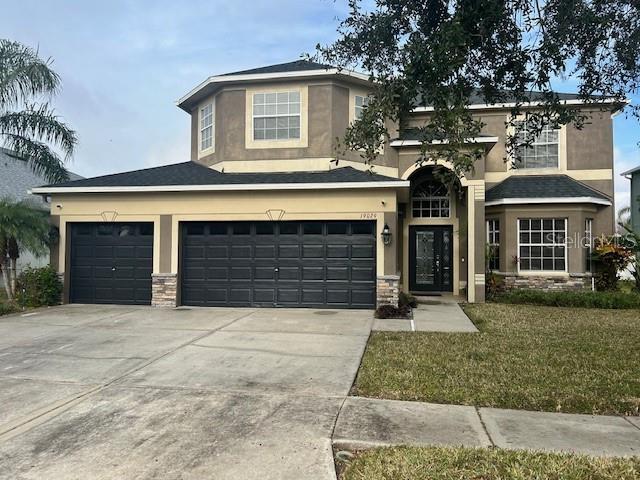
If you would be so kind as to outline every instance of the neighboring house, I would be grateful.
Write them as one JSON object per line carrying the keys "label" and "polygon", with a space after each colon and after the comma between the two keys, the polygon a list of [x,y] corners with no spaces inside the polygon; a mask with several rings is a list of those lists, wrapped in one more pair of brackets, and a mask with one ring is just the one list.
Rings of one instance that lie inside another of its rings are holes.
{"label": "neighboring house", "polygon": [[636,232],[640,233],[640,166],[639,166],[620,174],[629,179],[631,183],[630,188],[630,212],[632,229]]}
{"label": "neighboring house", "polygon": [[[10,150],[0,147],[0,199],[9,199],[15,201],[21,201],[25,200],[31,203],[35,207],[49,212],[50,206],[42,197],[29,194],[29,190],[46,182],[42,176],[34,173],[30,166],[23,160],[12,155]],[[49,255],[47,254],[40,257],[35,256],[29,252],[21,252],[20,257],[17,262],[18,273],[28,266],[35,267],[41,267],[49,264]],[[84,178],[74,174],[70,174],[70,180],[76,180]],[[3,281],[0,277],[0,286]]]}
{"label": "neighboring house", "polygon": [[570,125],[557,130],[546,129],[523,154],[519,169],[504,161],[509,105],[471,105],[486,125],[483,135],[469,141],[481,145],[485,152],[471,173],[460,179],[460,194],[446,190],[432,175],[433,165],[416,166],[419,151],[414,129],[430,114],[428,106],[416,108],[406,128],[398,129],[375,163],[373,174],[369,173],[358,151],[346,153],[334,164],[337,140],[365,106],[370,86],[367,76],[305,61],[301,61],[210,77],[177,102],[191,117],[191,161],[34,189],[52,197],[52,214],[62,233],[56,264],[65,279],[67,299],[72,302],[218,306],[286,306],[371,308],[383,303],[396,303],[400,289],[418,294],[463,294],[470,303],[485,300],[485,251],[488,242],[498,254],[490,268],[504,274],[508,287],[580,288],[589,286],[587,235],[614,232],[612,115],[617,107],[601,112],[598,107],[581,103],[575,95],[564,95],[565,102],[594,114],[581,131]]}

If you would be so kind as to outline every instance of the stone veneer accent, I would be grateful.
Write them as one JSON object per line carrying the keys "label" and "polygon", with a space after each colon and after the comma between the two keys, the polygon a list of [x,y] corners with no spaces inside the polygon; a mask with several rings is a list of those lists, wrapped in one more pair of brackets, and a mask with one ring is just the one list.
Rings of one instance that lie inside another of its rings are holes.
{"label": "stone veneer accent", "polygon": [[389,304],[397,307],[399,300],[399,289],[400,277],[396,275],[377,276],[377,291],[376,306],[379,307],[382,305]]}
{"label": "stone veneer accent", "polygon": [[57,276],[62,286],[60,297],[60,304],[64,304],[65,302],[65,272],[57,272]]}
{"label": "stone veneer accent", "polygon": [[533,289],[546,291],[575,290],[591,289],[591,274],[569,274],[569,276],[520,276],[507,274],[503,276],[504,282],[504,286],[506,290],[521,289]]}
{"label": "stone veneer accent", "polygon": [[169,273],[161,273],[159,274],[152,274],[152,306],[157,307],[177,307],[177,274]]}

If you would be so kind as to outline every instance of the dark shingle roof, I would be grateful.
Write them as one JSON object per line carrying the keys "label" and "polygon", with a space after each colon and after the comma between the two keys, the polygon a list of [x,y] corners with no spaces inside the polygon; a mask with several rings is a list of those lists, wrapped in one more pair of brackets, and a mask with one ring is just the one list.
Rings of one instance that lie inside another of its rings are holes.
{"label": "dark shingle roof", "polygon": [[399,179],[358,170],[351,167],[344,167],[326,171],[274,173],[223,173],[191,161],[182,163],[139,170],[85,179],[53,185],[47,185],[47,187],[133,187],[195,185],[241,185],[248,184],[319,183],[369,182],[397,181]]}
{"label": "dark shingle roof", "polygon": [[295,72],[313,70],[325,70],[333,68],[331,65],[323,64],[306,60],[296,60],[296,61],[272,65],[256,68],[239,71],[224,74],[220,76],[255,74],[278,73],[291,72]]}
{"label": "dark shingle roof", "polygon": [[605,200],[611,200],[606,195],[579,182],[566,175],[550,175],[532,176],[512,176],[487,190],[485,198],[487,202],[504,199],[523,198],[529,199],[542,198],[560,198],[593,197]]}

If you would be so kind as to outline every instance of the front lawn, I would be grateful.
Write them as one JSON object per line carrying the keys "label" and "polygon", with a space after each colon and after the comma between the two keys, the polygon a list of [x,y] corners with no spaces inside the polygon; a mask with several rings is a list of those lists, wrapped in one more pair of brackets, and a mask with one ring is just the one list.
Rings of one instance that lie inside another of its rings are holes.
{"label": "front lawn", "polygon": [[394,447],[364,451],[360,453],[342,472],[341,480],[396,480],[400,479],[423,480],[458,480],[462,479],[501,480],[511,479],[532,480],[639,480],[640,458],[598,458],[574,455],[501,450],[497,449]]}
{"label": "front lawn", "polygon": [[465,306],[465,310],[482,333],[446,333],[378,332],[371,335],[354,388],[354,394],[369,397],[544,411],[556,411],[572,413],[639,415],[640,404],[640,310],[615,310],[575,309],[521,305],[481,304]]}

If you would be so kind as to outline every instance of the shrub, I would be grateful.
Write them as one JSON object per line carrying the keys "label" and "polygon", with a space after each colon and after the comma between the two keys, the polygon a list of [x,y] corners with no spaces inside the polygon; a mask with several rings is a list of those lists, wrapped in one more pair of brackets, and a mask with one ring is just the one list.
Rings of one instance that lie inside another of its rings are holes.
{"label": "shrub", "polygon": [[405,319],[410,318],[411,311],[411,307],[407,305],[396,307],[392,305],[382,305],[376,309],[374,316],[379,319]]}
{"label": "shrub", "polygon": [[0,303],[0,316],[5,315],[6,315],[17,312],[19,310],[14,304],[10,303],[5,303],[7,304]]}
{"label": "shrub", "polygon": [[62,292],[62,284],[57,275],[56,271],[51,266],[39,268],[28,268],[23,271],[18,278],[16,290],[16,300],[18,304],[24,307],[36,307],[52,305],[56,305],[60,303]]}
{"label": "shrub", "polygon": [[407,305],[413,308],[417,308],[417,299],[412,295],[408,293],[402,292],[400,292],[399,297],[399,306],[403,306]]}
{"label": "shrub", "polygon": [[486,299],[490,301],[497,297],[498,295],[503,294],[505,290],[503,277],[495,273],[491,272],[486,274],[486,280],[485,289]]}
{"label": "shrub", "polygon": [[583,308],[618,309],[640,309],[640,295],[633,293],[620,292],[564,291],[550,292],[538,290],[523,289],[521,290],[514,290],[496,296],[494,302],[514,304],[527,304],[549,306]]}
{"label": "shrub", "polygon": [[631,249],[626,246],[621,244],[616,237],[601,237],[594,240],[594,254],[596,261],[595,285],[597,290],[602,291],[614,291],[617,289],[618,275],[621,270],[625,269],[632,259],[633,253]]}

